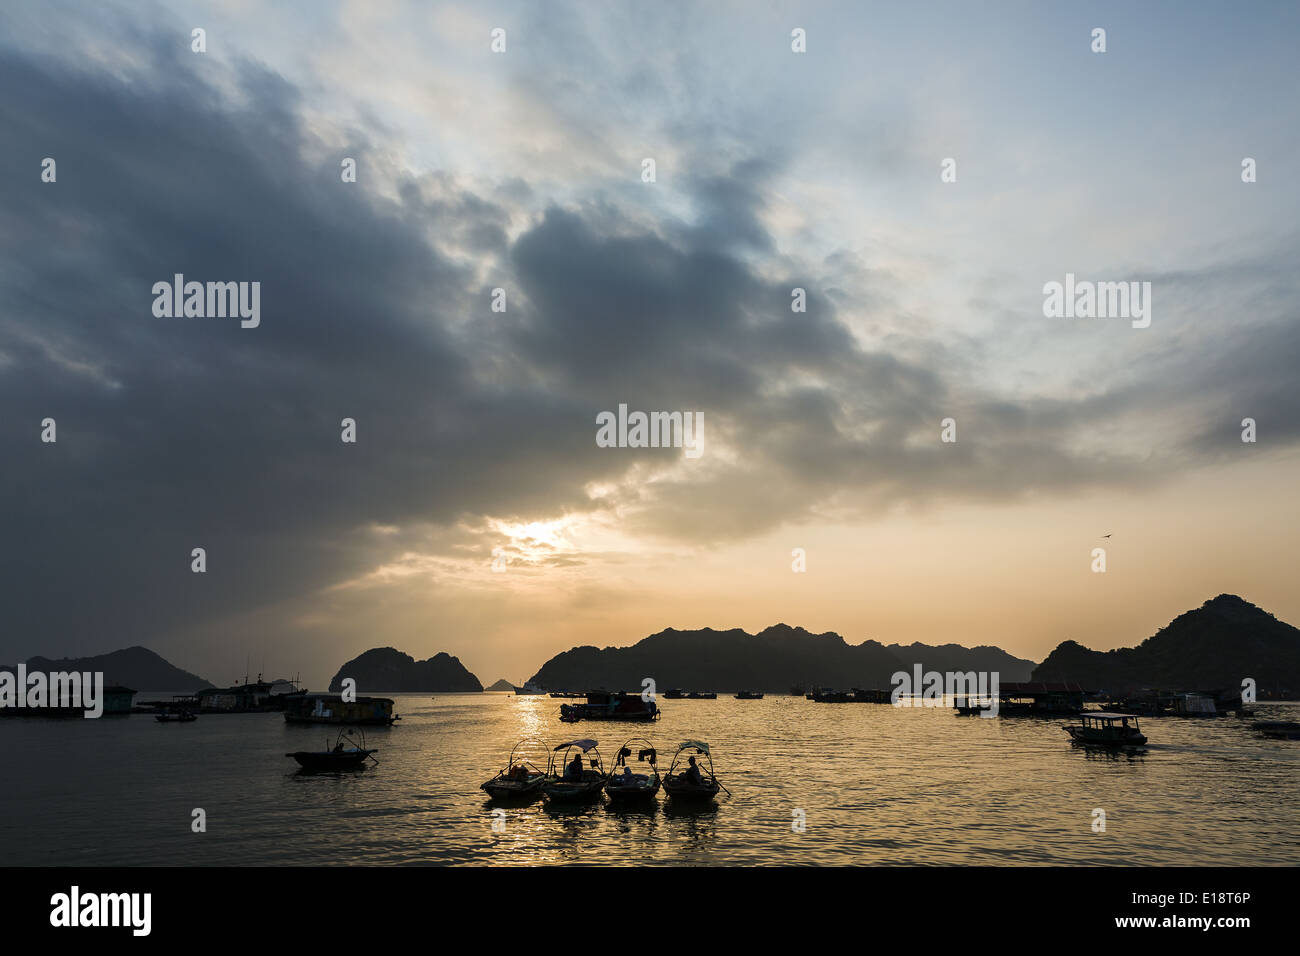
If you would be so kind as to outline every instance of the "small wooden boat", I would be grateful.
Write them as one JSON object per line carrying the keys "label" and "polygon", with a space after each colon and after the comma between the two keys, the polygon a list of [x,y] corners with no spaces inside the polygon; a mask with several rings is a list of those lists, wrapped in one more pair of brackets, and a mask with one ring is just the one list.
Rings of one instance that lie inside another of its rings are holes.
{"label": "small wooden boat", "polygon": [[1063,729],[1078,743],[1101,746],[1140,746],[1147,743],[1147,737],[1140,732],[1137,715],[1102,712],[1085,712],[1078,714],[1080,723],[1073,725],[1064,725]]}
{"label": "small wooden boat", "polygon": [[336,771],[362,768],[367,759],[374,760],[373,754],[377,753],[377,749],[366,749],[364,735],[358,728],[340,732],[333,747],[322,751],[303,751],[287,753],[286,756],[294,758],[305,771]]}
{"label": "small wooden boat", "polygon": [[1300,723],[1288,721],[1257,721],[1252,723],[1252,729],[1267,737],[1275,739],[1300,740]]}
{"label": "small wooden boat", "polygon": [[[661,780],[657,767],[657,753],[652,744],[644,738],[632,738],[623,745],[618,752],[615,765],[605,784],[605,792],[613,804],[624,805],[640,802],[652,801],[661,787]],[[633,745],[640,745],[636,751],[637,760],[647,764],[647,773],[635,773],[626,761],[633,755]]]}
{"label": "small wooden boat", "polygon": [[526,737],[518,742],[511,751],[506,768],[480,786],[493,800],[524,800],[540,796],[547,775],[526,756],[530,749],[540,744],[540,751],[549,754],[549,747],[541,737]]}
{"label": "small wooden boat", "polygon": [[164,711],[155,715],[155,719],[159,722],[192,722],[198,719],[197,715],[187,711],[182,711],[173,713]]}
{"label": "small wooden boat", "polygon": [[[547,774],[542,786],[544,797],[551,801],[562,802],[574,802],[598,798],[606,781],[606,773],[594,739],[581,739],[557,745],[549,754]],[[585,766],[589,760],[590,767]]]}
{"label": "small wooden boat", "polygon": [[[718,781],[714,772],[709,744],[691,739],[679,745],[663,782],[665,793],[670,799],[681,802],[705,802],[713,799],[721,789],[731,795]],[[700,766],[696,757],[702,757],[707,764],[707,768]],[[687,761],[679,772],[677,768],[684,756]]]}

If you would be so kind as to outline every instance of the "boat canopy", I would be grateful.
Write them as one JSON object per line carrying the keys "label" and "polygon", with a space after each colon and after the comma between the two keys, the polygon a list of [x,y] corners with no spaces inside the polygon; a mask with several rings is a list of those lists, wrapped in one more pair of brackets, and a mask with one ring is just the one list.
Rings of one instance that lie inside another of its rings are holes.
{"label": "boat canopy", "polygon": [[553,750],[558,751],[564,750],[571,747],[578,747],[584,752],[593,749],[597,746],[597,741],[590,739],[579,739],[556,746]]}
{"label": "boat canopy", "polygon": [[678,748],[679,752],[684,750],[693,748],[705,754],[709,754],[709,744],[698,741],[689,740],[680,744]]}

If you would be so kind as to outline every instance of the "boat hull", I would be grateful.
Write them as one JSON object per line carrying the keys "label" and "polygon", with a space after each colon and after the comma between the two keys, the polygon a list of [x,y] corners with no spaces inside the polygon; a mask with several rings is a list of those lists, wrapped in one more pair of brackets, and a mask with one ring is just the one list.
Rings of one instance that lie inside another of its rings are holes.
{"label": "boat hull", "polygon": [[1083,744],[1112,747],[1135,746],[1140,746],[1147,743],[1147,737],[1139,732],[1131,732],[1127,734],[1119,734],[1100,732],[1076,726],[1066,726],[1065,729],[1074,741]]}
{"label": "boat hull", "polygon": [[628,804],[653,801],[660,790],[660,780],[628,786],[612,782],[605,785],[605,793],[614,804]]}
{"label": "boat hull", "polygon": [[706,802],[715,798],[720,790],[719,785],[715,782],[698,785],[691,784],[680,781],[669,782],[665,780],[664,789],[666,794],[670,799],[682,802]]}
{"label": "boat hull", "polygon": [[356,726],[390,726],[400,717],[394,716],[367,717],[350,719],[339,717],[321,717],[293,714],[286,712],[284,716],[286,723],[297,724],[316,724]]}
{"label": "boat hull", "polygon": [[524,781],[505,780],[497,778],[486,782],[480,786],[493,800],[521,800],[533,798],[541,794],[544,778],[541,774],[531,779]]}
{"label": "boat hull", "polygon": [[303,769],[313,771],[325,771],[355,769],[364,765],[365,760],[378,750],[372,749],[352,750],[340,752],[297,752],[285,754],[296,760]]}
{"label": "boat hull", "polygon": [[543,782],[542,791],[547,800],[572,803],[597,799],[601,793],[605,782],[603,777],[593,776],[579,781],[559,779],[551,779]]}
{"label": "boat hull", "polygon": [[1300,740],[1300,723],[1284,721],[1260,721],[1252,724],[1252,729],[1265,736],[1273,739]]}
{"label": "boat hull", "polygon": [[582,720],[635,722],[652,722],[658,718],[658,713],[614,714],[603,713],[598,711],[576,710],[570,710],[562,713],[560,718],[562,722],[570,723]]}

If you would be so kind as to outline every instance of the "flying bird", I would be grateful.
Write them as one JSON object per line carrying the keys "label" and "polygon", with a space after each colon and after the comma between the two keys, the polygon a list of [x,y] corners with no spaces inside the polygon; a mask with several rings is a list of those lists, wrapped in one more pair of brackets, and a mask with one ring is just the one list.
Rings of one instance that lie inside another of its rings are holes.
{"label": "flying bird", "polygon": [[1107,538],[1111,537],[1111,533],[1108,533],[1102,536],[1103,538]]}

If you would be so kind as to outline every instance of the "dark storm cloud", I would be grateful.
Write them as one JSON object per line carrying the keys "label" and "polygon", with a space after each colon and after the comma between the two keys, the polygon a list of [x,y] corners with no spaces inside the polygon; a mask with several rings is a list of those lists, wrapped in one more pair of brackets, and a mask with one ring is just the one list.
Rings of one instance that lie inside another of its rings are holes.
{"label": "dark storm cloud", "polygon": [[[863,352],[811,278],[765,279],[743,257],[773,249],[762,223],[764,165],[745,163],[693,178],[699,221],[631,232],[612,207],[551,208],[511,244],[508,205],[530,195],[530,184],[511,180],[498,196],[478,196],[437,175],[402,181],[396,201],[339,179],[339,155],[312,139],[290,84],[253,64],[241,64],[234,97],[218,93],[175,37],[141,37],[137,68],[129,76],[0,53],[0,244],[0,444],[3,448],[5,625],[0,661],[35,640],[48,653],[106,649],[314,591],[392,556],[363,527],[453,523],[463,516],[544,517],[589,507],[584,484],[618,479],[632,461],[674,462],[660,451],[597,449],[594,416],[623,402],[643,410],[697,410],[737,457],[644,488],[628,529],[704,542],[745,536],[814,512],[826,501],[878,503],[889,497],[992,497],[1126,480],[1148,467],[1130,458],[1099,459],[1067,451],[1072,431],[1103,419],[1137,391],[1078,402],[1010,402],[957,382],[950,371],[965,364],[934,343],[914,342],[897,354]],[[151,284],[180,272],[189,279],[261,281],[262,325],[243,330],[235,320],[153,317]],[[1279,331],[1264,376],[1244,351],[1219,366],[1224,390],[1247,378],[1274,407],[1296,396],[1285,374],[1296,336]],[[952,413],[981,441],[937,447],[939,419]],[[208,549],[208,575],[189,573],[190,548]],[[510,311],[489,312],[489,289],[507,287]],[[58,183],[38,181],[43,156],[58,159]],[[57,419],[58,444],[39,443],[39,421]],[[357,445],[339,442],[341,418],[358,420]],[[808,313],[790,311],[790,288],[808,288]],[[501,274],[485,282],[466,261],[475,257]],[[1188,388],[1173,384],[1159,401],[1172,409]],[[350,151],[364,168],[382,160],[361,147]]]}
{"label": "dark storm cloud", "polygon": [[[3,560],[12,636],[48,632],[75,645],[141,639],[153,632],[302,592],[357,570],[355,554],[343,546],[351,530],[370,522],[450,521],[463,512],[507,513],[574,502],[594,452],[588,412],[558,394],[484,390],[444,318],[488,309],[468,274],[430,249],[428,229],[468,236],[473,246],[502,246],[501,215],[490,203],[468,195],[450,211],[414,201],[392,205],[340,182],[337,157],[313,167],[302,158],[309,139],[296,115],[294,92],[278,77],[244,65],[239,108],[224,105],[170,40],[155,38],[147,48],[153,85],[61,70],[6,52],[0,63],[0,86],[7,91],[0,120],[16,144],[0,157],[5,231],[0,438],[6,450]],[[227,319],[155,319],[151,285],[178,272],[196,279],[261,281],[263,322],[254,330]],[[209,574],[191,575],[188,554],[195,545],[208,549]],[[35,174],[44,155],[58,160],[58,183],[43,185]],[[58,420],[58,444],[33,442],[46,415]],[[345,416],[358,420],[359,444],[341,444],[338,423]]]}

